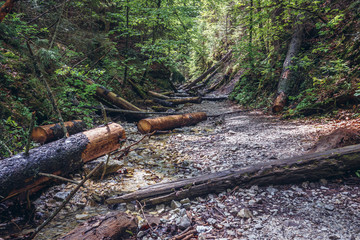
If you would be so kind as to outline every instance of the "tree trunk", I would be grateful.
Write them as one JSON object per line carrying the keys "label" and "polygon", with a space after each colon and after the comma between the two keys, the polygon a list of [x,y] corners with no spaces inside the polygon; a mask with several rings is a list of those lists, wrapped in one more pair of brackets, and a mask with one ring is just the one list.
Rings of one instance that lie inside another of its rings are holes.
{"label": "tree trunk", "polygon": [[186,98],[178,98],[168,99],[167,102],[170,102],[176,105],[180,104],[189,103],[201,103],[202,99],[201,97],[188,97]]}
{"label": "tree trunk", "polygon": [[206,113],[202,112],[199,112],[195,113],[191,113],[180,115],[174,115],[162,117],[154,118],[143,119],[138,122],[137,126],[139,131],[143,134],[152,133],[150,132],[161,130],[170,130],[179,127],[188,126],[193,125],[199,122],[203,121],[207,119],[207,117]]}
{"label": "tree trunk", "polygon": [[118,107],[128,110],[137,111],[144,111],[122,98],[116,94],[103,87],[97,87],[96,92],[97,95],[112,103]]}
{"label": "tree trunk", "polygon": [[77,227],[73,230],[61,238],[59,240],[70,240],[74,239],[81,240],[87,240],[110,239],[128,239],[131,237],[131,233],[134,234],[137,232],[137,221],[135,217],[127,215],[126,213],[120,212],[112,212],[114,213],[109,213],[103,216],[94,217]]}
{"label": "tree trunk", "polygon": [[6,1],[0,8],[0,24],[3,21],[7,14],[11,11],[14,6],[14,4],[16,0],[6,0]]}
{"label": "tree trunk", "polygon": [[161,99],[169,99],[171,98],[167,96],[159,93],[157,93],[153,91],[148,91],[148,94],[153,97]]}
{"label": "tree trunk", "polygon": [[48,173],[58,175],[64,175],[81,167],[82,163],[92,160],[100,156],[115,150],[121,146],[121,139],[125,139],[125,131],[120,125],[113,123],[106,126],[97,128],[84,132],[76,134],[68,138],[49,143],[29,151],[29,156],[22,153],[1,161],[0,176],[0,195],[2,200],[12,197],[22,192],[29,191],[30,193],[38,190],[38,186],[50,179],[47,177],[37,177],[38,173]]}
{"label": "tree trunk", "polygon": [[203,80],[205,78],[211,73],[217,69],[220,64],[226,61],[231,57],[232,51],[231,49],[222,59],[210,68],[204,73],[196,79],[184,87],[184,89],[189,89],[194,86],[199,82]]}
{"label": "tree trunk", "polygon": [[286,58],[284,62],[281,76],[279,81],[277,90],[278,94],[276,100],[275,100],[272,108],[273,112],[277,112],[282,111],[286,103],[287,95],[291,89],[293,80],[294,80],[293,71],[291,68],[294,64],[293,58],[297,56],[298,52],[299,52],[303,37],[304,28],[304,24],[300,22],[302,17],[302,15],[297,15],[296,22],[295,31],[292,37],[287,54]]}
{"label": "tree trunk", "polygon": [[335,149],[323,152],[303,155],[273,162],[259,164],[245,168],[239,169],[231,169],[226,171],[165,183],[156,184],[116,198],[108,199],[106,203],[111,204],[136,200],[142,200],[148,205],[157,204],[175,199],[181,199],[191,197],[201,196],[209,193],[226,191],[226,189],[236,186],[245,187],[256,185],[284,184],[295,183],[305,181],[314,181],[319,179],[337,177],[360,169],[360,145],[354,145],[346,147]]}
{"label": "tree trunk", "polygon": [[[64,133],[60,123],[56,123],[56,124],[45,125],[34,128],[31,134],[31,138],[34,142],[41,143],[41,144],[49,142],[60,139],[60,138],[64,137]],[[83,121],[79,120],[75,120],[73,121],[69,121],[64,123],[65,127],[66,127],[69,134],[72,135],[83,131],[85,127],[85,123]]]}
{"label": "tree trunk", "polygon": [[138,85],[131,80],[129,78],[127,81],[129,82],[135,92],[140,98],[145,99],[147,98],[147,96],[142,89],[137,86]]}

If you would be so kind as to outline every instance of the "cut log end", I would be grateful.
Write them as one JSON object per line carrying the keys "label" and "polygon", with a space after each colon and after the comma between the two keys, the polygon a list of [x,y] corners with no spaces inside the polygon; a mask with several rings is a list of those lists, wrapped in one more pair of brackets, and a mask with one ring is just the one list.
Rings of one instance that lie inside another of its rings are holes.
{"label": "cut log end", "polygon": [[280,92],[276,98],[273,105],[272,110],[275,113],[281,112],[285,106],[286,104],[287,99],[287,95],[283,92]]}
{"label": "cut log end", "polygon": [[[31,134],[31,139],[35,142],[43,144],[46,143],[56,140],[60,139],[60,138],[64,137],[64,133],[60,123],[56,123],[56,124],[45,125],[34,128]],[[83,121],[79,120],[75,120],[73,121],[69,121],[64,123],[65,127],[66,127],[69,134],[72,135],[83,131],[85,127],[85,123]]]}
{"label": "cut log end", "polygon": [[31,135],[31,140],[32,140],[38,143],[45,143],[47,138],[48,138],[47,132],[41,127],[35,127],[32,132]]}
{"label": "cut log end", "polygon": [[163,117],[143,119],[138,122],[137,126],[140,133],[145,134],[152,133],[150,132],[161,130],[169,130],[173,129],[177,127],[189,126],[198,123],[207,119],[207,116],[205,112],[198,112],[196,113],[190,113],[182,115],[175,115]]}
{"label": "cut log end", "polygon": [[142,119],[144,120],[140,120],[137,125],[139,132],[143,134],[147,134],[150,133],[150,132],[152,128],[151,124],[146,120],[148,119]]}

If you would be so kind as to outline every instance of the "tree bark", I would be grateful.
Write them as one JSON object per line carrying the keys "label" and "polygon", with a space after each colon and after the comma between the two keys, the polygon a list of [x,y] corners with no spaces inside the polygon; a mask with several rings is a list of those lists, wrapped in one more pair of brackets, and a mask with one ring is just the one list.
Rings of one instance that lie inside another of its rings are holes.
{"label": "tree bark", "polygon": [[205,120],[207,119],[207,117],[206,113],[202,112],[199,112],[195,113],[191,113],[180,115],[174,115],[162,117],[154,118],[143,119],[138,122],[137,126],[139,131],[143,134],[145,134],[150,133],[154,131],[165,130],[169,130],[173,129],[177,127],[189,126]]}
{"label": "tree bark", "polygon": [[6,1],[0,8],[0,22],[2,22],[6,16],[12,9],[14,6],[16,0],[6,0]]}
{"label": "tree bark", "polygon": [[[135,111],[145,111],[141,109],[132,104],[121,97],[102,86],[96,88],[96,95],[110,102],[116,106],[119,107],[123,109]],[[90,80],[86,80],[86,82],[90,84],[94,84],[94,82]]]}
{"label": "tree bark", "polygon": [[61,240],[70,240],[74,239],[81,240],[115,239],[128,239],[131,235],[131,233],[134,234],[137,232],[137,221],[135,217],[127,215],[126,213],[120,212],[113,212],[115,213],[110,213],[103,216],[97,216],[90,219],[86,222],[77,227],[73,230],[61,238]]}
{"label": "tree bark", "polygon": [[227,189],[235,186],[246,187],[254,185],[286,184],[307,181],[314,181],[319,179],[336,177],[353,172],[360,168],[360,145],[353,145],[347,147],[335,149],[323,152],[304,155],[267,163],[259,164],[245,168],[239,169],[231,169],[226,171],[185,179],[178,180],[172,182],[156,184],[119,197],[108,199],[106,203],[111,204],[136,200],[141,200],[148,205],[157,204],[175,199],[180,199],[199,196],[214,192],[221,192]]}
{"label": "tree bark", "polygon": [[222,59],[210,68],[204,73],[196,79],[194,80],[190,83],[186,85],[185,85],[184,89],[189,89],[194,86],[199,82],[203,80],[205,78],[211,73],[217,69],[220,64],[226,61],[231,57],[232,51],[231,49]]}
{"label": "tree bark", "polygon": [[118,107],[128,110],[137,111],[144,111],[124,99],[116,94],[107,89],[103,87],[97,87],[96,92],[97,95],[112,103]]}
{"label": "tree bark", "polygon": [[148,94],[153,97],[161,99],[169,99],[171,98],[163,94],[157,93],[153,91],[148,91]]}
{"label": "tree bark", "polygon": [[304,25],[302,22],[298,23],[304,15],[298,15],[296,19],[295,31],[292,37],[286,57],[284,62],[282,71],[280,79],[278,85],[277,93],[278,93],[275,101],[272,108],[273,112],[277,112],[282,111],[286,103],[287,95],[291,88],[292,82],[294,78],[293,73],[295,72],[291,68],[294,64],[293,58],[297,56],[298,52],[299,52],[303,37],[304,29]]}
{"label": "tree bark", "polygon": [[[35,127],[33,130],[31,134],[31,138],[34,142],[41,143],[41,144],[57,140],[65,136],[62,128],[59,122],[55,124],[46,125]],[[65,127],[66,127],[69,134],[72,135],[83,131],[85,127],[85,123],[83,121],[79,120],[75,120],[73,121],[69,121],[64,123]]]}
{"label": "tree bark", "polygon": [[168,99],[165,101],[170,102],[176,105],[180,104],[189,103],[201,103],[202,99],[201,97],[189,97],[185,98],[178,98]]}
{"label": "tree bark", "polygon": [[30,150],[28,156],[22,153],[1,161],[0,176],[0,200],[8,199],[22,192],[29,191],[30,193],[38,190],[40,185],[49,180],[49,177],[37,177],[38,173],[48,173],[56,175],[64,175],[81,167],[83,163],[94,159],[100,156],[115,150],[121,146],[121,140],[125,138],[125,131],[120,125],[113,123],[102,127],[96,128],[88,131],[76,134],[68,138],[59,140]]}
{"label": "tree bark", "polygon": [[147,96],[142,89],[137,86],[138,85],[131,80],[129,79],[127,80],[132,87],[135,92],[140,98],[145,99],[147,98]]}

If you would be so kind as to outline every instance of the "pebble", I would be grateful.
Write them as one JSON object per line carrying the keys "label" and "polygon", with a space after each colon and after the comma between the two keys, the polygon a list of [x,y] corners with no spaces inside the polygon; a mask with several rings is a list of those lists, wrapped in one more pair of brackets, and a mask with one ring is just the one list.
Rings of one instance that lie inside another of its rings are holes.
{"label": "pebble", "polygon": [[252,218],[253,216],[250,210],[244,208],[242,209],[238,212],[237,216],[241,218]]}
{"label": "pebble", "polygon": [[181,230],[183,230],[187,228],[191,225],[191,222],[189,218],[187,218],[189,217],[185,215],[185,216],[180,217],[177,221],[177,223],[176,223]]}
{"label": "pebble", "polygon": [[66,192],[58,192],[54,195],[54,199],[58,200],[59,201],[64,201],[69,194],[70,194],[70,191]]}
{"label": "pebble", "polygon": [[181,207],[181,203],[177,201],[173,200],[171,202],[171,207],[172,209],[176,209]]}
{"label": "pebble", "polygon": [[205,221],[210,224],[211,224],[211,225],[216,223],[217,221],[217,220],[213,218],[209,218]]}
{"label": "pebble", "polygon": [[85,220],[89,218],[90,216],[87,214],[76,214],[75,217],[77,220]]}

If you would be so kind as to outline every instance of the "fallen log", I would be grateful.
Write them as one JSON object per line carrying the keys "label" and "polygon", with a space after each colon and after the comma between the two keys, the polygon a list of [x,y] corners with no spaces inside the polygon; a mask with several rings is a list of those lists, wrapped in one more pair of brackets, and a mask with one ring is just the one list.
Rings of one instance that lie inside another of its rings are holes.
{"label": "fallen log", "polygon": [[[144,111],[124,99],[115,93],[109,90],[102,86],[98,86],[96,89],[96,95],[110,102],[116,106],[121,108],[123,109],[135,111]],[[90,84],[94,84],[94,82],[88,79],[88,80],[85,81]]]}
{"label": "fallen log", "polygon": [[313,181],[325,178],[329,178],[338,177],[355,171],[360,168],[360,145],[354,145],[322,152],[309,154],[271,162],[259,164],[245,168],[229,170],[165,183],[156,184],[119,197],[111,198],[106,201],[108,204],[112,204],[137,200],[145,202],[148,205],[153,205],[173,200],[177,200],[189,197],[195,197],[204,195],[210,193],[217,193],[236,186],[242,187],[246,187],[254,185],[287,184],[305,181]]}
{"label": "fallen log", "polygon": [[74,239],[81,240],[115,239],[128,239],[137,232],[137,220],[134,216],[130,216],[123,212],[115,212],[100,216],[93,217],[84,223],[74,229],[70,232],[64,236],[59,239],[64,240],[70,240]]}
{"label": "fallen log", "polygon": [[153,97],[160,99],[169,99],[171,98],[167,96],[159,93],[157,93],[153,91],[148,91],[148,94]]}
{"label": "fallen log", "polygon": [[196,79],[189,83],[190,84],[185,85],[183,89],[189,89],[197,84],[197,83],[201,81],[205,78],[211,73],[215,71],[219,66],[221,64],[231,58],[232,50],[230,50],[223,58],[214,65],[211,67],[209,69]]}
{"label": "fallen log", "polygon": [[220,101],[227,100],[228,98],[228,96],[226,95],[222,96],[206,96],[202,97],[203,100],[210,101]]}
{"label": "fallen log", "polygon": [[115,123],[73,135],[68,138],[55,141],[30,150],[28,155],[21,153],[0,162],[0,200],[8,199],[20,193],[27,191],[31,193],[36,191],[38,187],[50,179],[49,177],[39,177],[37,173],[47,173],[57,175],[65,175],[81,167],[83,163],[94,159],[119,148],[121,144],[121,140],[125,138],[125,131],[121,126]]}
{"label": "fallen log", "polygon": [[166,107],[173,107],[175,104],[166,100],[155,98],[152,99],[154,100],[147,100],[146,103],[156,103]]}
{"label": "fallen log", "polygon": [[136,84],[131,80],[129,79],[127,80],[128,82],[132,87],[135,92],[140,98],[145,99],[147,98],[147,96],[141,88],[136,85],[138,84]]}
{"label": "fallen log", "polygon": [[191,113],[180,115],[175,115],[162,117],[154,118],[143,119],[139,121],[137,125],[139,132],[143,134],[147,134],[156,131],[166,130],[170,130],[179,127],[194,125],[194,124],[198,123],[207,119],[207,117],[206,113],[202,112],[198,112],[196,113]]}
{"label": "fallen log", "polygon": [[[33,130],[31,134],[31,138],[34,142],[41,143],[41,144],[49,142],[60,139],[60,138],[64,137],[64,132],[59,122],[55,124],[46,125],[35,127]],[[66,127],[69,134],[72,135],[83,131],[85,127],[85,123],[83,121],[79,120],[75,120],[73,121],[69,121],[64,123],[65,127]]]}
{"label": "fallen log", "polygon": [[170,102],[176,105],[180,104],[191,103],[201,103],[202,99],[201,97],[188,97],[186,98],[178,98],[168,99],[167,102]]}

